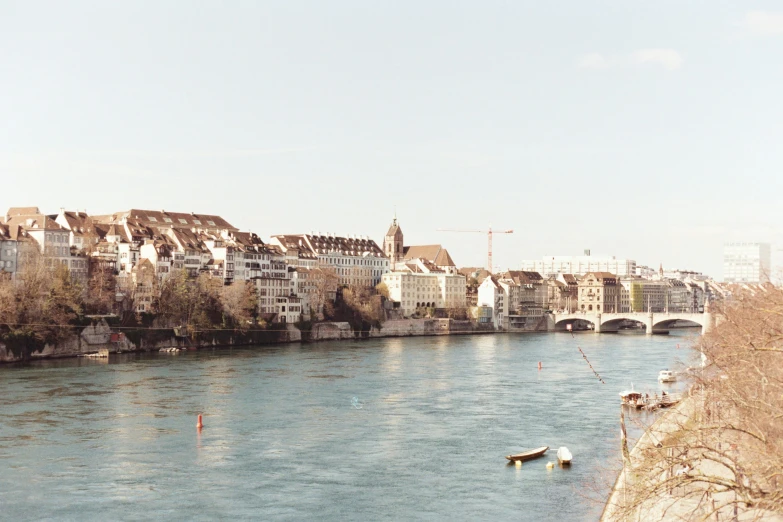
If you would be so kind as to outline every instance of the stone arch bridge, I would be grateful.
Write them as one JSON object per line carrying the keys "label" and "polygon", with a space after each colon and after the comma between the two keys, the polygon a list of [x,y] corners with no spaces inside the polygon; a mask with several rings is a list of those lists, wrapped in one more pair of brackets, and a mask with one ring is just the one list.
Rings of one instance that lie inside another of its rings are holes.
{"label": "stone arch bridge", "polygon": [[703,335],[713,327],[713,319],[711,313],[667,313],[637,312],[615,313],[602,313],[592,312],[578,313],[568,314],[553,314],[554,330],[567,330],[567,324],[573,324],[576,320],[592,323],[595,333],[608,332],[616,332],[622,322],[627,320],[634,321],[644,324],[648,335],[655,333],[663,333],[668,331],[672,324],[678,321],[688,321],[701,326]]}

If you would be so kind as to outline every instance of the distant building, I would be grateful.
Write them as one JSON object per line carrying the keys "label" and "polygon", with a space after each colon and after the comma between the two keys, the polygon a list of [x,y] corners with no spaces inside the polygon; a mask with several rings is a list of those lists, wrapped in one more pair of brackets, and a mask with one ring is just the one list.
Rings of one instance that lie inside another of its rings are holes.
{"label": "distant building", "polygon": [[492,309],[492,323],[496,329],[504,328],[507,323],[507,313],[509,302],[511,298],[503,287],[494,276],[490,275],[484,279],[478,289],[478,295],[477,306],[482,307],[487,307]]}
{"label": "distant building", "polygon": [[636,261],[628,259],[618,259],[614,256],[608,257],[602,257],[587,255],[580,256],[545,256],[540,260],[525,260],[521,262],[521,270],[538,272],[545,278],[551,275],[567,274],[582,275],[592,272],[609,272],[619,277],[636,275]]}
{"label": "distant building", "polygon": [[390,259],[392,266],[402,260],[404,255],[403,251],[404,247],[403,242],[403,233],[399,225],[398,226],[396,215],[395,216],[392,223],[384,238],[383,247],[384,254]]}
{"label": "distant building", "polygon": [[418,259],[422,259],[450,274],[454,274],[458,273],[457,267],[447,250],[441,244],[404,246],[404,236],[395,216],[384,239],[384,253],[390,260],[391,270],[406,270],[404,265],[409,262]]}
{"label": "distant building", "polygon": [[614,274],[606,272],[590,272],[578,282],[578,310],[585,312],[620,312],[620,285],[617,278]]}
{"label": "distant building", "polygon": [[[625,313],[626,312],[648,312],[661,313],[667,311],[668,307],[670,291],[670,284],[666,281],[645,279],[641,277],[624,277],[619,279],[619,295],[620,307],[614,311]],[[684,284],[680,283],[684,287]]]}
{"label": "distant building", "polygon": [[[70,232],[57,223],[53,217],[42,214],[37,207],[11,207],[6,214],[4,222],[9,228],[22,229],[26,236],[33,240],[43,258],[45,265],[50,268],[54,269],[60,266],[71,268]],[[25,260],[19,259],[17,270],[21,267]]]}
{"label": "distant building", "polygon": [[766,283],[770,281],[771,261],[771,249],[769,243],[725,243],[724,248],[724,257],[723,280],[728,283]]}
{"label": "distant building", "polygon": [[138,209],[131,209],[127,211],[118,212],[108,215],[92,216],[93,220],[100,223],[113,224],[124,224],[127,220],[146,227],[167,228],[179,228],[194,229],[219,233],[224,230],[237,231],[238,229],[219,216],[202,214],[159,211]]}
{"label": "distant building", "polygon": [[297,249],[307,253],[307,259],[317,261],[299,264],[298,266],[328,268],[335,270],[338,279],[338,284],[342,286],[354,285],[366,287],[371,287],[380,283],[382,275],[389,271],[390,262],[381,249],[373,240],[367,237],[353,236],[343,237],[332,234],[288,234],[272,236],[271,243],[279,246],[284,254],[295,244]]}
{"label": "distant building", "polygon": [[424,259],[418,258],[405,263],[401,268],[398,263],[398,270],[383,275],[382,279],[388,288],[390,300],[399,302],[405,316],[410,316],[417,313],[423,313],[428,309],[446,309],[463,308],[467,307],[466,292],[466,279],[464,275],[455,273],[449,273]]}
{"label": "distant building", "polygon": [[18,244],[17,235],[19,231],[19,227],[12,228],[7,225],[0,223],[0,276],[4,273],[10,274],[13,277],[17,270]]}

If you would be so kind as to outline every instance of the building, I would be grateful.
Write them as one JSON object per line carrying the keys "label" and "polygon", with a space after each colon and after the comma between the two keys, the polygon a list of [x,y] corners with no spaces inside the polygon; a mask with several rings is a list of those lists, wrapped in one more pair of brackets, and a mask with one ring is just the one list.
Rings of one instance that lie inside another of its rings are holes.
{"label": "building", "polygon": [[668,309],[671,285],[666,281],[645,279],[640,277],[624,277],[619,279],[620,303],[619,312],[650,312],[659,313],[666,312]]}
{"label": "building", "polygon": [[500,281],[507,280],[511,280],[520,288],[518,305],[508,309],[509,311],[513,310],[522,310],[534,308],[544,310],[547,306],[548,288],[543,278],[538,272],[526,271],[508,271],[498,277]]}
{"label": "building", "polygon": [[466,294],[466,279],[464,275],[455,273],[449,273],[424,259],[420,258],[406,262],[401,269],[383,275],[382,280],[387,287],[390,300],[399,302],[404,316],[409,317],[416,314],[423,315],[431,309],[454,309],[467,307]]}
{"label": "building", "polygon": [[[70,233],[59,224],[51,216],[43,215],[37,207],[11,207],[6,214],[4,222],[10,229],[23,229],[24,237],[32,240],[40,253],[46,266],[53,269],[62,266],[71,269]],[[17,271],[21,270],[24,260],[20,257],[17,263]]]}
{"label": "building", "polygon": [[587,250],[584,256],[545,256],[540,260],[524,260],[521,264],[521,270],[537,272],[544,277],[561,274],[583,275],[592,272],[609,272],[619,277],[636,275],[636,261],[628,259],[618,259],[614,256],[608,257],[591,256]]}
{"label": "building", "polygon": [[484,267],[466,267],[458,269],[458,272],[466,277],[466,305],[469,307],[476,307],[478,302],[478,287],[490,273]]}
{"label": "building", "polygon": [[769,243],[741,243],[725,243],[724,248],[724,258],[723,281],[727,283],[770,283],[771,269],[771,248]]}
{"label": "building", "polygon": [[18,261],[18,253],[19,249],[18,240],[19,227],[12,228],[7,225],[0,223],[0,275],[9,273],[12,278],[17,271]]}
{"label": "building", "polygon": [[123,224],[130,221],[144,227],[167,228],[177,228],[192,229],[210,232],[217,234],[224,230],[237,231],[238,229],[219,216],[202,214],[159,211],[138,209],[132,209],[107,215],[93,216],[93,220],[100,223],[113,224]]}
{"label": "building", "polygon": [[380,283],[382,275],[390,271],[390,262],[381,249],[371,238],[359,236],[351,236],[343,237],[332,234],[295,234],[272,236],[271,243],[278,246],[285,255],[292,244],[296,245],[295,249],[303,251],[308,254],[305,259],[315,259],[316,263],[307,263],[322,268],[329,268],[334,270],[338,278],[338,284],[342,286],[355,285],[365,287],[373,287]]}
{"label": "building", "polygon": [[693,312],[693,305],[692,307],[693,300],[689,285],[679,279],[670,278],[665,280],[669,287],[668,292],[667,312]]}
{"label": "building", "polygon": [[395,216],[391,225],[384,239],[384,253],[390,260],[390,265],[392,270],[405,270],[405,264],[413,260],[422,259],[450,274],[454,274],[458,273],[457,267],[447,250],[441,244],[404,246],[404,236]]}
{"label": "building", "polygon": [[403,234],[400,226],[398,225],[396,215],[395,216],[392,223],[384,238],[383,247],[383,252],[390,260],[392,266],[403,260],[404,255]]}
{"label": "building", "polygon": [[553,309],[564,310],[569,313],[575,312],[578,308],[578,297],[579,293],[578,288],[578,279],[572,274],[560,274],[556,277],[556,281],[564,284],[566,288],[562,288],[559,300],[554,304],[551,300],[549,304],[549,309]]}
{"label": "building", "polygon": [[620,287],[617,276],[611,273],[605,272],[590,272],[578,281],[578,309],[583,312],[619,312],[621,300],[620,291]]}
{"label": "building", "polygon": [[492,309],[492,323],[496,329],[504,328],[507,323],[507,316],[508,304],[510,297],[504,288],[494,276],[490,275],[484,279],[478,289],[478,301],[477,306],[482,307],[487,307]]}

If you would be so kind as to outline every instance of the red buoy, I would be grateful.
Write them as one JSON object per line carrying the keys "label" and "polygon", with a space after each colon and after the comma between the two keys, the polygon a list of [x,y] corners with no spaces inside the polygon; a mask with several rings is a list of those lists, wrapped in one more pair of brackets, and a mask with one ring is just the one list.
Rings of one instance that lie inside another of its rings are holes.
{"label": "red buoy", "polygon": [[197,429],[199,429],[203,428],[202,415],[200,414],[198,415],[197,424]]}

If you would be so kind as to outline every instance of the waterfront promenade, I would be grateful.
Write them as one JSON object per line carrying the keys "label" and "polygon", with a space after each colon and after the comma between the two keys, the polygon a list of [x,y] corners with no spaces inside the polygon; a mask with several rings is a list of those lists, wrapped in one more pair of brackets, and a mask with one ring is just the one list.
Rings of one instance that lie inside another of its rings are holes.
{"label": "waterfront promenade", "polygon": [[[676,458],[687,445],[687,438],[682,440],[682,429],[692,424],[694,414],[701,399],[698,394],[694,394],[663,414],[647,429],[631,451],[629,460],[618,476],[601,517],[601,522],[639,521],[652,522],[675,520],[752,521],[783,522],[783,516],[767,512],[738,506],[735,512],[732,492],[714,493],[708,491],[706,481],[676,480],[680,473],[687,477],[710,476],[730,482],[733,478],[729,470],[711,460]],[[679,439],[679,443],[672,443],[672,439]],[[652,484],[654,492],[649,492]]]}

